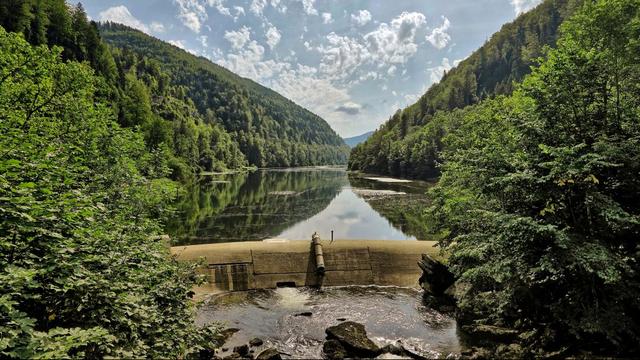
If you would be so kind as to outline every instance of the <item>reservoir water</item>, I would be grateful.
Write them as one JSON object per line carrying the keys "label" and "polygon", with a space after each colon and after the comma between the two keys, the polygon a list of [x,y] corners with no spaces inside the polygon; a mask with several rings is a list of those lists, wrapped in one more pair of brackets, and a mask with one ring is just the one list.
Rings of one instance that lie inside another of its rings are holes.
{"label": "reservoir water", "polygon": [[430,184],[425,182],[381,178],[349,173],[342,167],[311,167],[305,168],[259,170],[252,172],[206,176],[188,188],[178,199],[176,215],[169,225],[169,231],[177,245],[260,240],[273,238],[295,240],[310,239],[311,234],[317,231],[323,239],[329,239],[333,230],[335,239],[423,240],[429,238],[425,232],[420,218],[428,203],[425,193]]}

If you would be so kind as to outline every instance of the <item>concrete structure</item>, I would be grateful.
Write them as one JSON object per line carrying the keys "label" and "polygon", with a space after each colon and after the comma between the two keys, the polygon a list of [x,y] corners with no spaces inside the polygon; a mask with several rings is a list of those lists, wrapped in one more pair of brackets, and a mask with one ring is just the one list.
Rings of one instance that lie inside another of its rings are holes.
{"label": "concrete structure", "polygon": [[417,287],[421,271],[417,263],[421,258],[421,254],[428,254],[439,259],[439,250],[433,241],[340,240],[331,243],[326,240],[321,242],[325,268],[324,274],[317,272],[315,252],[311,241],[271,240],[184,246],[173,247],[171,251],[181,261],[203,260],[202,271],[208,275],[208,284],[195,290],[200,295],[231,291],[272,288],[280,286],[331,286],[354,285],[388,285]]}

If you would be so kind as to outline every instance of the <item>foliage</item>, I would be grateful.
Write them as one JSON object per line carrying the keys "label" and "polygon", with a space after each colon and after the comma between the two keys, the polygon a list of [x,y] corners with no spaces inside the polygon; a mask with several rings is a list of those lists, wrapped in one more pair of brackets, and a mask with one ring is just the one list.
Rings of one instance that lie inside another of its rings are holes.
{"label": "foliage", "polygon": [[442,138],[446,133],[449,114],[440,117],[437,112],[447,112],[475,104],[484,99],[511,93],[515,82],[521,81],[530,71],[530,67],[536,64],[537,58],[543,54],[544,45],[554,45],[558,36],[557,30],[562,21],[573,13],[582,0],[546,0],[533,10],[518,17],[514,22],[506,24],[479,49],[449,72],[445,74],[439,83],[435,84],[413,105],[396,113],[377,131],[365,142],[353,149],[349,161],[349,169],[399,176],[425,179],[436,178],[439,174],[438,164],[443,160],[438,155],[443,149]]}
{"label": "foliage", "polygon": [[147,150],[141,133],[119,127],[111,110],[96,95],[105,84],[84,64],[62,61],[62,48],[32,47],[18,34],[8,33],[0,26],[0,134],[0,231],[0,357],[21,358],[41,357],[56,358],[79,357],[181,357],[198,352],[204,344],[215,341],[215,329],[197,329],[193,321],[194,309],[190,299],[191,289],[196,279],[191,265],[179,264],[168,255],[167,244],[148,236],[161,232],[160,222],[166,215],[171,197],[176,191],[175,184],[163,178],[169,173],[165,158]]}
{"label": "foliage", "polygon": [[637,353],[640,340],[640,279],[638,275],[640,256],[640,184],[637,175],[640,170],[640,2],[636,0],[600,0],[586,3],[576,14],[562,25],[557,49],[549,50],[546,57],[511,97],[489,100],[465,110],[465,114],[444,136],[443,171],[440,183],[432,192],[434,203],[429,212],[432,221],[438,225],[446,237],[442,243],[451,251],[450,267],[469,288],[459,301],[462,319],[466,321],[476,320],[523,328],[544,328],[555,334],[555,343],[578,342],[582,347],[626,354]]}

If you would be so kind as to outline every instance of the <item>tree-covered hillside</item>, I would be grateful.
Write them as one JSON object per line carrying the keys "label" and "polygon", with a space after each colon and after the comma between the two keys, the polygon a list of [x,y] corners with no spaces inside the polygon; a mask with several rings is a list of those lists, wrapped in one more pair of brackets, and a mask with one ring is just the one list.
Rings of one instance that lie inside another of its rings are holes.
{"label": "tree-covered hillside", "polygon": [[442,138],[447,130],[433,120],[439,111],[449,111],[477,103],[483,99],[512,92],[514,83],[521,80],[530,72],[530,68],[544,52],[544,47],[548,45],[553,46],[558,38],[558,28],[562,21],[575,12],[582,0],[546,0],[536,8],[522,15],[511,23],[507,24],[479,49],[449,72],[444,75],[440,82],[434,85],[413,105],[398,112],[366,141],[352,150],[348,166],[354,170],[398,176],[421,178],[430,178],[438,175],[437,164],[440,160],[438,154],[442,147]]}
{"label": "tree-covered hillside", "polygon": [[140,57],[156,60],[161,70],[167,73],[169,82],[178,85],[208,122],[222,125],[239,144],[250,164],[262,167],[269,166],[273,167],[345,163],[349,151],[343,141],[324,120],[275,92],[252,81],[241,77],[201,57],[197,57],[181,49],[131,28],[117,24],[107,23],[100,26],[101,35],[110,44],[124,52],[131,52]]}
{"label": "tree-covered hillside", "polygon": [[436,226],[444,237],[441,244],[449,253],[448,265],[458,278],[456,286],[457,316],[463,325],[493,325],[515,329],[522,333],[517,346],[503,346],[494,356],[500,358],[543,358],[548,351],[559,357],[592,357],[596,354],[636,357],[640,349],[640,165],[640,0],[598,0],[586,2],[579,11],[562,25],[557,45],[525,79],[511,97],[501,96],[455,112],[450,116],[440,112],[439,121],[449,129],[444,139],[442,177],[431,193],[433,205],[428,212],[431,224]]}

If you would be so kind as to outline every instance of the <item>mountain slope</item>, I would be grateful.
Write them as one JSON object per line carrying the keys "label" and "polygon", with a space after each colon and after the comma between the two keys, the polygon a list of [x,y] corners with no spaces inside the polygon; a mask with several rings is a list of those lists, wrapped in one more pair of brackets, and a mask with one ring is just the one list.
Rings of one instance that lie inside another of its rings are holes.
{"label": "mountain slope", "polygon": [[164,71],[168,72],[172,82],[183,87],[187,97],[191,99],[200,113],[209,121],[221,124],[235,139],[251,164],[262,167],[309,165],[336,163],[345,163],[348,153],[348,149],[342,140],[323,119],[282,96],[276,92],[248,79],[243,78],[204,58],[195,56],[181,49],[131,28],[117,24],[107,23],[100,25],[100,31],[104,40],[114,47],[156,60]]}
{"label": "mountain slope", "polygon": [[424,178],[438,176],[437,165],[441,139],[445,131],[431,123],[437,111],[449,111],[477,103],[483,99],[512,92],[514,83],[520,81],[530,72],[530,68],[543,53],[545,46],[554,46],[558,36],[558,26],[576,10],[583,0],[546,0],[534,9],[520,16],[512,22],[504,25],[491,39],[456,67],[444,75],[440,82],[431,86],[418,102],[395,114],[365,142],[352,150],[349,163],[351,169],[397,176]]}
{"label": "mountain slope", "polygon": [[371,131],[370,131],[363,134],[357,136],[346,138],[344,138],[344,142],[351,148],[353,148],[359,144],[365,141],[375,132]]}

